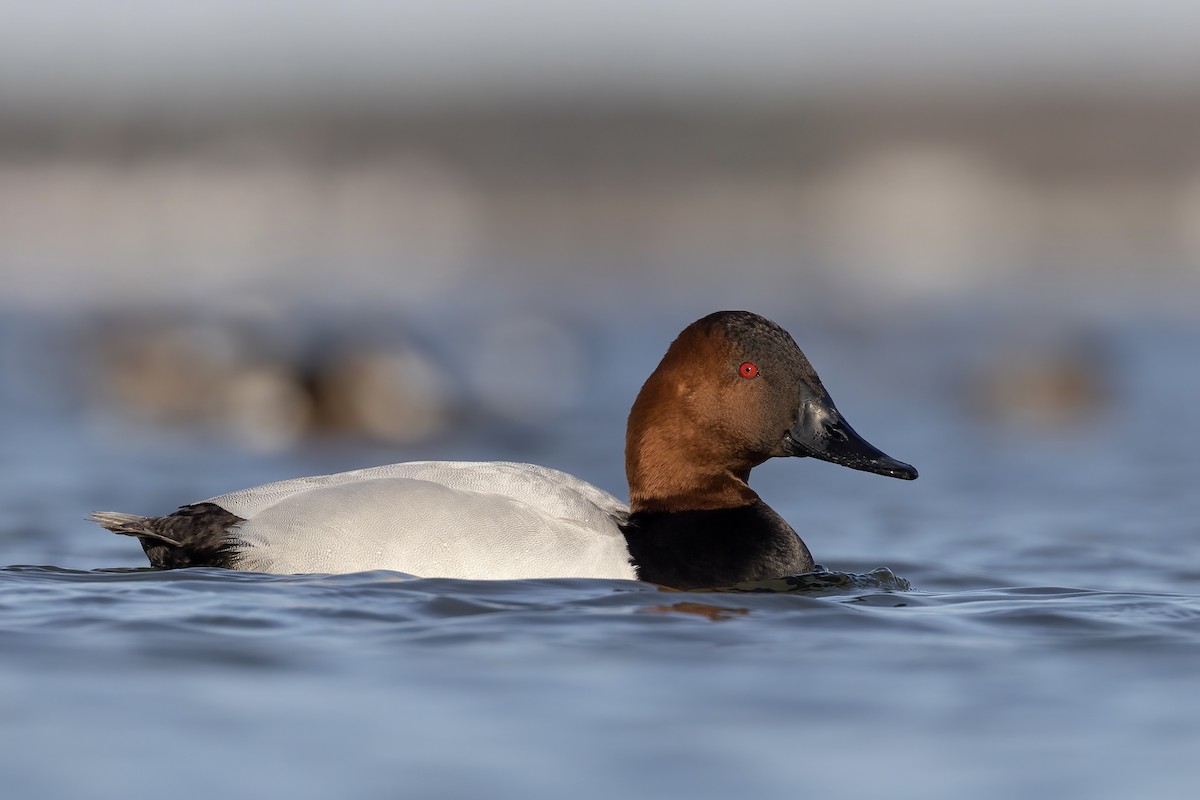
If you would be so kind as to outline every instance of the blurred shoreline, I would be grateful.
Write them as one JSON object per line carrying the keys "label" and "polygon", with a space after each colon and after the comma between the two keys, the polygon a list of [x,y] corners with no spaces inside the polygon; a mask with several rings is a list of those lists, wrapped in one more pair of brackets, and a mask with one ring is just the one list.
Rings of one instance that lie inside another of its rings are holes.
{"label": "blurred shoreline", "polygon": [[907,298],[1065,286],[1090,291],[1176,296],[1200,275],[1200,95],[1167,91],[1130,95],[1081,92],[855,95],[771,104],[670,106],[597,102],[406,111],[320,108],[202,116],[9,116],[0,130],[0,267],[5,304],[113,303],[188,296],[285,298],[322,294],[423,301],[507,286],[536,287],[553,295],[620,285],[622,291],[671,293],[673,286],[720,295],[724,287],[759,286],[762,296],[837,292]]}

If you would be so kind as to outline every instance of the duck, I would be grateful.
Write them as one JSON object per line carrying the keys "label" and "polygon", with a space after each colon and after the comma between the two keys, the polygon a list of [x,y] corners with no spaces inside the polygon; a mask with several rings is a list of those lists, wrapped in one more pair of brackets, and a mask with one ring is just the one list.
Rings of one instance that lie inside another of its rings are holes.
{"label": "duck", "polygon": [[917,479],[917,470],[872,446],[847,423],[796,341],[780,325],[749,311],[718,311],[691,323],[677,336],[638,393],[628,417],[624,447],[629,503],[577,477],[544,466],[512,462],[415,461],[287,480],[234,491],[156,517],[97,511],[90,518],[112,533],[138,538],[151,566],[164,569],[202,566],[275,574],[340,573],[387,569],[419,577],[478,579],[594,578],[638,580],[682,590],[724,586],[809,572],[816,566],[802,537],[749,486],[750,470],[771,458],[808,457],[857,470],[905,480]]}

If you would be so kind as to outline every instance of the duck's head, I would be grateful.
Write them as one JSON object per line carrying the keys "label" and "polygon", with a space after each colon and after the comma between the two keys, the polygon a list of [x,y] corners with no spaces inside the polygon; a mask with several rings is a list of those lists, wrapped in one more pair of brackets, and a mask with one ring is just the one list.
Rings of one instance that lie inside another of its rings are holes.
{"label": "duck's head", "polygon": [[723,311],[708,315],[683,330],[644,385],[630,413],[626,445],[626,467],[633,510],[686,510],[737,506],[758,499],[745,483],[752,468],[772,457],[812,457],[856,469],[908,480],[917,478],[917,470],[875,448],[854,431],[835,406],[814,369],[789,334],[778,325],[758,315],[743,311]]}

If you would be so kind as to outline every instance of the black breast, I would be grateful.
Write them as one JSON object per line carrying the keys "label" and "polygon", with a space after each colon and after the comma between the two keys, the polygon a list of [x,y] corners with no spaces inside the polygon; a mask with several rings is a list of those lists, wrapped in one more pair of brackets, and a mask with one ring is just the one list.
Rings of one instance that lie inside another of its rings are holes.
{"label": "black breast", "polygon": [[640,579],[674,588],[685,589],[723,586],[743,581],[769,579],[813,570],[814,563],[806,545],[789,525],[767,505],[760,501],[737,508],[699,511],[633,513],[622,529]]}

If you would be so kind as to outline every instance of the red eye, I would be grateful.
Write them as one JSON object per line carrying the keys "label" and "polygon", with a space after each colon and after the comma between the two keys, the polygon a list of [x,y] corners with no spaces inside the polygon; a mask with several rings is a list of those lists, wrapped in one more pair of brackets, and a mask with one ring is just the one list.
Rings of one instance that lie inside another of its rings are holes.
{"label": "red eye", "polygon": [[753,362],[745,362],[740,365],[739,370],[739,374],[742,378],[751,379],[757,377],[758,373],[758,368]]}

